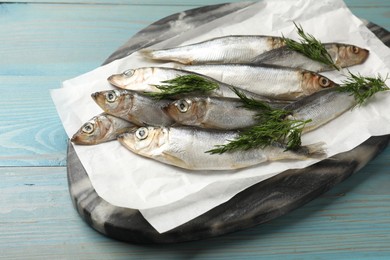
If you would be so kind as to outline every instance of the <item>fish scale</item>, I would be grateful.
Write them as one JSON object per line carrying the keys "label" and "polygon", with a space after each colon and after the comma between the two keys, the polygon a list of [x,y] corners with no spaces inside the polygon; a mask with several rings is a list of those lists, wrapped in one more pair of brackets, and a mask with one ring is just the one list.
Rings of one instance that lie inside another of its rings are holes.
{"label": "fish scale", "polygon": [[164,108],[165,112],[176,122],[183,125],[194,126],[205,128],[219,129],[224,130],[229,130],[246,128],[254,125],[257,121],[255,117],[257,113],[256,111],[250,110],[243,107],[243,103],[238,99],[211,97],[203,97],[200,96],[196,97],[188,97],[174,101]]}
{"label": "fish scale", "polygon": [[219,63],[242,63],[249,62],[259,55],[265,52],[284,45],[283,39],[280,37],[265,36],[257,35],[229,35],[215,38],[193,44],[158,50],[148,49],[144,49],[139,52],[148,58],[155,60],[174,61],[185,64]]}
{"label": "fish scale", "polygon": [[[188,97],[186,98],[177,100],[172,102],[164,108],[167,114],[177,123],[184,125],[206,128],[230,130],[248,128],[260,123],[255,117],[258,113],[258,111],[244,108],[242,100],[216,97]],[[321,91],[307,97],[301,99],[284,107],[284,111],[291,111],[291,114],[285,120],[299,120],[303,121],[312,120],[304,125],[303,132],[307,132],[315,129],[325,124],[350,109],[357,104],[354,96],[349,93],[341,92],[336,88]],[[188,109],[181,112],[177,105],[183,102],[188,105]]]}
{"label": "fish scale", "polygon": [[[323,76],[310,71],[298,69],[275,66],[263,65],[264,66],[245,64],[206,64],[204,65],[190,65],[181,67],[185,70],[192,71],[215,79],[230,85],[237,86],[247,91],[273,99],[288,100],[295,100],[304,96],[307,96],[323,89],[338,85],[329,79]],[[320,80],[326,79],[327,84],[323,85]]]}
{"label": "fish scale", "polygon": [[[335,70],[333,66],[319,62],[307,57],[301,53],[290,49],[286,46],[272,50],[259,55],[249,63],[256,65],[273,65],[304,69],[316,72]],[[366,60],[369,54],[369,50],[352,45],[336,43],[326,43],[323,44],[336,66],[343,68],[361,64]]]}
{"label": "fish scale", "polygon": [[[237,98],[237,96],[230,85],[216,80],[204,75],[194,72],[179,69],[163,67],[142,67],[140,68],[127,70],[122,73],[111,75],[108,79],[109,83],[118,88],[136,91],[153,92],[161,92],[155,85],[164,85],[164,81],[173,79],[179,76],[194,75],[203,77],[210,81],[212,81],[218,85],[218,89],[214,90],[208,94],[214,96]],[[289,102],[277,100],[272,100],[266,97],[243,89],[236,85],[235,87],[249,97],[257,100],[261,100],[268,103],[272,106],[278,107],[286,105]]]}
{"label": "fish scale", "polygon": [[[143,127],[133,132],[125,133],[118,137],[119,142],[128,149],[135,153],[164,163],[191,170],[230,170],[248,167],[270,161],[285,160],[304,160],[312,157],[317,158],[321,158],[325,155],[321,143],[301,147],[299,150],[294,151],[286,150],[285,146],[276,143],[264,148],[256,148],[248,150],[235,152],[229,152],[221,154],[211,154],[206,152],[218,145],[222,144],[237,137],[239,132],[233,131],[220,131],[200,129],[185,127]],[[142,136],[139,135],[142,131]]]}
{"label": "fish scale", "polygon": [[285,109],[293,112],[289,118],[292,119],[301,120],[305,121],[311,119],[311,121],[306,124],[302,132],[307,132],[317,128],[322,125],[326,124],[333,119],[339,116],[348,110],[354,107],[357,103],[354,96],[349,93],[341,92],[336,89],[329,89],[315,94],[291,104],[285,107]]}

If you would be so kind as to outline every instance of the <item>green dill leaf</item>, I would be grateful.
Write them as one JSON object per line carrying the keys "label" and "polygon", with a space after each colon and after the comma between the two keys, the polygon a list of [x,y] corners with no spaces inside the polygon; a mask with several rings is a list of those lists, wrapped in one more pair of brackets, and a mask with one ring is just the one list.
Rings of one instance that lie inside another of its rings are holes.
{"label": "green dill leaf", "polygon": [[258,121],[262,121],[261,119],[263,118],[268,119],[269,117],[276,118],[283,118],[292,113],[289,112],[289,111],[281,109],[275,109],[270,106],[266,103],[252,98],[248,98],[244,93],[233,87],[234,88],[232,88],[235,93],[240,99],[243,104],[243,107],[252,110],[256,110],[257,112],[256,119],[257,117]]}
{"label": "green dill leaf", "polygon": [[234,87],[232,87],[232,89],[237,96],[239,97],[243,104],[243,107],[248,108],[246,109],[256,110],[271,111],[272,109],[269,105],[264,102],[257,100],[256,100],[252,98],[248,98],[245,94]]}
{"label": "green dill leaf", "polygon": [[287,38],[282,35],[287,47],[293,50],[301,53],[309,58],[333,67],[338,70],[340,69],[334,62],[332,58],[322,43],[313,36],[313,35],[305,33],[301,25],[297,25],[294,21],[294,24],[297,30],[298,35],[301,37],[300,42]]}
{"label": "green dill leaf", "polygon": [[227,144],[214,146],[215,148],[205,152],[212,154],[221,154],[226,152],[239,151],[244,151],[255,148],[264,148],[275,143],[280,143],[284,144],[287,150],[293,150],[298,149],[301,145],[301,135],[304,125],[311,120],[304,121],[298,120],[278,120],[268,120],[239,133],[238,137],[234,140],[230,140]]}
{"label": "green dill leaf", "polygon": [[299,120],[291,120],[291,121],[293,124],[292,128],[287,138],[286,146],[286,150],[294,150],[298,149],[301,145],[301,137],[304,126],[313,120],[310,119],[305,121]]}
{"label": "green dill leaf", "polygon": [[258,120],[258,124],[246,130],[240,132],[237,138],[233,140],[229,140],[227,144],[214,146],[215,148],[205,152],[213,154],[221,154],[227,152],[242,150],[246,150],[254,148],[264,148],[276,142],[280,142],[286,146],[286,150],[293,150],[299,148],[301,145],[301,134],[305,124],[312,120],[305,121],[288,119],[287,116],[291,114],[289,111],[281,109],[274,109],[263,102],[248,98],[242,93],[236,89],[233,89],[243,103],[243,107],[257,111],[256,117]]}
{"label": "green dill leaf", "polygon": [[147,95],[157,99],[161,99],[174,97],[181,94],[196,93],[204,94],[219,88],[218,83],[200,76],[196,75],[184,75],[168,80],[162,81],[163,85],[153,85],[157,88],[162,92],[150,92],[144,93]]}
{"label": "green dill leaf", "polygon": [[364,104],[368,99],[378,92],[385,91],[389,90],[389,87],[384,83],[388,79],[388,75],[383,79],[380,74],[376,78],[372,77],[366,77],[359,74],[354,74],[348,70],[349,74],[346,80],[344,80],[338,89],[340,92],[344,92],[351,93],[351,95],[354,95],[356,101],[359,106]]}

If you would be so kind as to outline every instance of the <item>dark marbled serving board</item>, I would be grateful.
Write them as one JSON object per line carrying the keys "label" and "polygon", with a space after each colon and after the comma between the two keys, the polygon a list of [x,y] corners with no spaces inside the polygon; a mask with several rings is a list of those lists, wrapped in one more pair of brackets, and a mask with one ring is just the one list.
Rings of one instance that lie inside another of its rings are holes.
{"label": "dark marbled serving board", "polygon": [[[92,227],[103,234],[119,240],[135,243],[172,243],[202,239],[220,235],[251,227],[269,221],[303,205],[322,194],[360,169],[385,148],[389,143],[390,135],[372,137],[359,146],[352,150],[332,157],[304,169],[286,171],[272,178],[254,185],[238,194],[228,201],[192,220],[170,231],[160,234],[146,221],[138,210],[114,206],[98,196],[71,143],[68,146],[68,165],[67,169],[69,189],[73,204],[82,218]],[[250,5],[250,3],[236,3],[208,6],[199,8],[172,15],[152,24],[132,37],[129,41],[110,56],[104,64],[123,57],[139,49],[172,37],[189,28],[194,28],[202,24]],[[366,26],[377,35],[386,45],[390,47],[390,33],[375,24],[370,23]],[[181,23],[176,22],[179,18]]]}

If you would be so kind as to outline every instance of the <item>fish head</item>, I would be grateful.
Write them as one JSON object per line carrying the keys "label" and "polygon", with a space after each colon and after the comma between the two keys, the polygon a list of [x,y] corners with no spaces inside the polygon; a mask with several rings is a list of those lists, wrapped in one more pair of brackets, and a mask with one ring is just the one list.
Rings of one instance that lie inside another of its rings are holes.
{"label": "fish head", "polygon": [[306,96],[317,92],[325,89],[332,88],[339,85],[334,82],[326,77],[316,73],[308,71],[303,71],[302,74],[302,87],[303,91]]}
{"label": "fish head", "polygon": [[137,69],[129,69],[119,74],[114,74],[109,77],[107,79],[109,83],[116,87],[124,89],[132,89],[136,90],[136,86],[146,81],[153,73],[153,68],[139,68]]}
{"label": "fish head", "polygon": [[79,130],[75,133],[71,139],[72,143],[83,145],[92,145],[101,143],[107,141],[105,137],[106,137],[111,125],[111,121],[106,116],[102,114],[103,115],[96,116],[92,118],[87,122],[83,124]]}
{"label": "fish head", "polygon": [[343,67],[342,68],[351,66],[359,64],[362,64],[368,58],[369,54],[369,50],[353,45],[345,44],[334,44],[332,48],[328,50],[328,51],[333,59],[334,63],[339,67]]}
{"label": "fish head", "polygon": [[146,156],[151,156],[155,152],[159,150],[157,149],[167,143],[168,133],[167,128],[163,127],[153,127],[149,126],[147,127],[142,127],[134,128],[130,131],[122,134],[117,137],[118,141],[127,148],[132,151],[138,154]]}
{"label": "fish head", "polygon": [[185,125],[199,125],[206,113],[206,105],[207,105],[205,100],[201,98],[185,98],[177,100],[170,103],[162,109],[168,114],[168,115],[178,123]]}
{"label": "fish head", "polygon": [[134,93],[126,90],[105,90],[107,91],[102,91],[94,93],[91,95],[94,100],[105,112],[110,114],[119,116],[122,114],[127,112],[132,107],[134,98]]}

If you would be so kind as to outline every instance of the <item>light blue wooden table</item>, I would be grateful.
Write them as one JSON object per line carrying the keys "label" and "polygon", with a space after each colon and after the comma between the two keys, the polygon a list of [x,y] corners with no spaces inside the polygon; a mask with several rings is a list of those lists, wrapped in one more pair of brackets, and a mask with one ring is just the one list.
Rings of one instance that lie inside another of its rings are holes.
{"label": "light blue wooden table", "polygon": [[[49,89],[60,87],[61,82],[91,70],[100,65],[109,55],[138,31],[155,21],[173,13],[203,5],[223,3],[223,0],[189,0],[185,1],[169,0],[93,0],[64,0],[26,1],[8,1],[0,3],[0,258],[11,259],[202,259],[354,259],[362,258],[390,259],[390,147],[362,170],[327,193],[294,212],[263,225],[247,230],[208,240],[164,246],[148,246],[127,244],[104,237],[84,223],[73,208],[68,193],[66,175],[66,156],[67,138],[49,94]],[[347,0],[347,4],[355,14],[378,24],[390,31],[390,0]]]}

